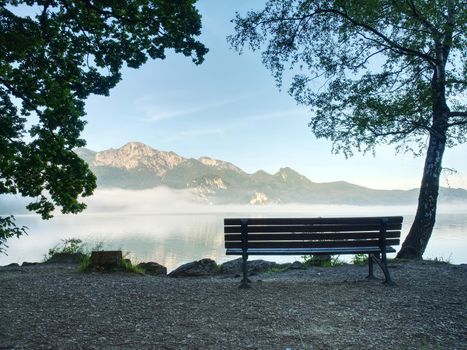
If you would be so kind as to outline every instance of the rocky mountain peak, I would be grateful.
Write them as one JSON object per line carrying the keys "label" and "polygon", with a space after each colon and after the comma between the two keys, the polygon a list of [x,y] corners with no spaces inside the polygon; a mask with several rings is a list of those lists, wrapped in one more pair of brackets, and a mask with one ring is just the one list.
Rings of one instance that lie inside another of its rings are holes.
{"label": "rocky mountain peak", "polygon": [[224,161],[219,160],[208,157],[199,157],[198,161],[207,166],[213,167],[218,169],[221,170],[231,170],[236,172],[242,174],[245,172],[231,163]]}
{"label": "rocky mountain peak", "polygon": [[167,152],[156,150],[145,144],[138,142],[130,142],[117,149],[111,149],[96,153],[94,160],[92,163],[95,166],[108,166],[127,169],[144,168],[151,170],[158,176],[162,176],[166,171],[175,167],[186,159],[173,152]]}
{"label": "rocky mountain peak", "polygon": [[289,167],[283,167],[285,168],[280,168],[279,171],[273,176],[280,178],[283,182],[287,183],[292,181],[293,182],[299,181],[300,182],[307,183],[311,183],[311,181],[307,178]]}

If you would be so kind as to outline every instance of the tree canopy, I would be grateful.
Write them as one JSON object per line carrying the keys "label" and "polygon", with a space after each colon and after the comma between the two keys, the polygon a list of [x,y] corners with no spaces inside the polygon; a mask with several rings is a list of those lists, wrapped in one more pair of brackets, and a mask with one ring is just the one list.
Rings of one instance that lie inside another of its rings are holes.
{"label": "tree canopy", "polygon": [[[96,179],[85,162],[73,152],[73,148],[85,146],[85,141],[79,137],[85,125],[85,100],[91,94],[106,95],[121,80],[121,70],[125,63],[130,68],[138,68],[149,59],[165,59],[168,48],[191,58],[196,65],[202,63],[207,50],[197,39],[201,29],[201,17],[194,5],[197,0],[107,0],[103,1],[85,0],[2,0],[0,4],[0,194],[19,194],[35,199],[26,208],[40,214],[45,219],[50,218],[55,207],[59,207],[63,213],[78,213],[86,207],[79,198],[91,195],[96,186]],[[6,238],[24,233],[24,228],[15,227],[13,216],[0,218],[0,252]]]}
{"label": "tree canopy", "polygon": [[353,151],[374,151],[377,144],[394,144],[399,151],[411,151],[418,155],[426,153],[426,158],[416,218],[399,256],[421,258],[434,226],[442,160],[445,148],[466,142],[467,132],[466,90],[467,86],[467,13],[464,1],[460,0],[295,0],[291,1],[269,0],[262,10],[249,12],[243,17],[238,14],[234,20],[236,33],[228,38],[232,46],[241,52],[245,46],[253,50],[261,50],[263,64],[271,70],[279,86],[291,75],[289,92],[299,103],[309,106],[311,110],[310,127],[314,135],[332,140],[333,150],[351,156]]}

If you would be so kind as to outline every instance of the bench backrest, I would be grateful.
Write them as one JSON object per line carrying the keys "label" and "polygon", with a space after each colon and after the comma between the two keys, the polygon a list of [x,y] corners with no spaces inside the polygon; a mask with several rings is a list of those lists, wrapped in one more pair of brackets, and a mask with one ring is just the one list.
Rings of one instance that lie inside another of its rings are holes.
{"label": "bench backrest", "polygon": [[224,218],[225,248],[242,248],[245,243],[250,248],[340,248],[386,246],[399,245],[400,231],[402,224],[403,216],[391,216],[389,217],[361,217],[339,218],[230,218]]}

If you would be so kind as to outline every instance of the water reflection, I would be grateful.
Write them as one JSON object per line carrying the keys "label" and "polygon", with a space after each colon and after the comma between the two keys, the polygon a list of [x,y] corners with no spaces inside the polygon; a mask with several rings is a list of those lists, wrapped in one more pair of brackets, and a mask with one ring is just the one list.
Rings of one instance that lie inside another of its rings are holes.
{"label": "water reflection", "polygon": [[[29,235],[16,239],[9,240],[8,256],[0,255],[0,266],[11,262],[40,261],[49,249],[65,238],[80,238],[91,246],[103,241],[105,249],[119,249],[130,252],[130,256],[137,261],[156,261],[166,266],[170,270],[186,262],[208,257],[220,262],[232,259],[225,255],[223,236],[223,217],[288,217],[339,216],[404,215],[403,239],[407,233],[413,220],[414,207],[374,207],[336,206],[303,206],[231,207],[209,207],[203,212],[200,207],[195,214],[151,214],[139,215],[122,213],[118,214],[83,214],[76,216],[60,215],[49,221],[43,221],[37,216],[17,216],[18,223],[29,227]],[[467,263],[467,216],[466,211],[459,210],[454,213],[441,209],[433,235],[424,257],[436,257],[449,258],[454,263]],[[301,257],[267,257],[279,261],[292,261]]]}

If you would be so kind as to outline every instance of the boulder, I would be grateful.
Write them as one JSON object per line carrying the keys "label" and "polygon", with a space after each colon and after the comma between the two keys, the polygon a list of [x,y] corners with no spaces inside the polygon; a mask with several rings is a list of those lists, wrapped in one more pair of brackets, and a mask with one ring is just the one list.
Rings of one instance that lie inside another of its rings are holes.
{"label": "boulder", "polygon": [[[278,268],[284,266],[274,262],[262,260],[252,260],[247,262],[248,266],[248,271],[249,275],[263,273],[273,268]],[[221,265],[220,269],[220,273],[225,274],[232,274],[237,275],[242,273],[242,258],[237,258],[237,259],[226,262]]]}
{"label": "boulder", "polygon": [[137,266],[143,269],[144,269],[146,274],[155,275],[166,275],[167,273],[167,269],[165,266],[161,265],[156,262],[144,262],[137,265]]}
{"label": "boulder", "polygon": [[85,257],[85,255],[81,253],[54,253],[51,258],[46,261],[47,264],[79,264],[84,257]]}
{"label": "boulder", "polygon": [[305,270],[306,268],[307,267],[303,263],[299,261],[295,261],[288,266],[287,270]]}
{"label": "boulder", "polygon": [[214,275],[218,273],[218,267],[215,261],[211,259],[206,258],[198,261],[191,262],[186,264],[182,265],[170,273],[169,274],[170,277],[188,277],[205,276],[209,276]]}
{"label": "boulder", "polygon": [[10,264],[3,266],[6,267],[19,267],[19,264],[17,263],[10,263]]}

